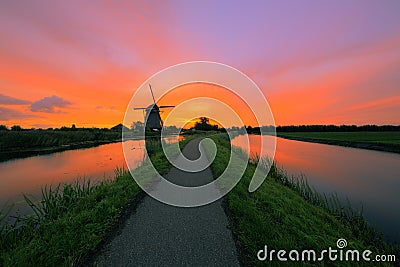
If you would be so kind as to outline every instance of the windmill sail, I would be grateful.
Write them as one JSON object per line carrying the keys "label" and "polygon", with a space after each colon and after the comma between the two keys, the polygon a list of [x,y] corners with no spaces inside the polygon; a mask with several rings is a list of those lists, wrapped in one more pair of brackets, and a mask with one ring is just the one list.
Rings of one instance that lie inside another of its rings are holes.
{"label": "windmill sail", "polygon": [[156,104],[155,98],[153,92],[151,85],[149,84],[150,91],[153,99],[153,103]]}
{"label": "windmill sail", "polygon": [[162,105],[158,107],[161,108],[171,108],[176,106],[168,105]]}
{"label": "windmill sail", "polygon": [[138,107],[133,109],[136,110],[143,110],[145,113],[144,118],[147,131],[148,130],[159,131],[161,130],[163,126],[163,122],[160,115],[160,108],[171,108],[176,106],[168,105],[157,106],[152,88],[150,84],[149,83],[149,88],[152,96],[153,102],[153,104],[152,104],[147,107]]}

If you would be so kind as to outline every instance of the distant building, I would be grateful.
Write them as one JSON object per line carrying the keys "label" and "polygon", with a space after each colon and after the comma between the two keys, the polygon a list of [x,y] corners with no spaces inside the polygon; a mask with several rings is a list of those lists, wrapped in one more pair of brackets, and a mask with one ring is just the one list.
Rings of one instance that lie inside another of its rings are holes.
{"label": "distant building", "polygon": [[111,128],[112,131],[120,131],[120,132],[124,131],[128,131],[130,129],[128,128],[121,123]]}

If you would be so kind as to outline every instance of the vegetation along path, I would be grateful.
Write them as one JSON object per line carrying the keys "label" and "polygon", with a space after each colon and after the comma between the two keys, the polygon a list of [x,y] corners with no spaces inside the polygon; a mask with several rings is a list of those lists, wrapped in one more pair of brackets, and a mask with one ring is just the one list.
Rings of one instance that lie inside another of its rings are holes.
{"label": "vegetation along path", "polygon": [[[137,208],[136,212],[129,217],[120,234],[104,247],[94,262],[94,266],[239,266],[238,255],[231,231],[228,228],[228,220],[222,206],[222,199],[202,207],[190,208],[182,208],[170,206],[162,203],[147,195]],[[173,167],[165,177],[176,184],[188,186],[195,186],[209,183],[214,179],[210,167],[198,173],[185,172]],[[189,142],[183,150],[183,154],[190,159],[197,159],[200,155],[198,148],[200,139],[196,139]]]}

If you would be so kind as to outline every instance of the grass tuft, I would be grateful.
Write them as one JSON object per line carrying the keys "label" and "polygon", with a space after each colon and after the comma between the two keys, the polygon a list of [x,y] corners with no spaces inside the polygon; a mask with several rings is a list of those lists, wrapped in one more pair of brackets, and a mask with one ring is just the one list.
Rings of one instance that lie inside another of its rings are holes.
{"label": "grass tuft", "polygon": [[[11,224],[7,223],[8,215],[10,208],[2,209],[0,213],[0,266],[75,266],[90,253],[94,251],[123,212],[124,208],[135,199],[136,195],[141,191],[129,172],[125,169],[116,167],[115,172],[115,179],[107,180],[94,184],[89,180],[78,180],[70,184],[60,184],[54,187],[45,185],[42,189],[41,199],[38,203],[28,196],[24,195],[25,200],[32,209],[32,216],[17,216],[15,222]],[[160,151],[158,146],[152,144],[153,148],[150,158],[158,171],[163,172],[169,169],[169,164],[165,157]]]}
{"label": "grass tuft", "polygon": [[[239,245],[242,249],[246,265],[262,266],[266,265],[279,266],[287,266],[278,260],[261,262],[257,260],[257,252],[266,245],[271,249],[288,251],[295,249],[299,251],[305,249],[313,249],[319,252],[330,247],[336,247],[336,242],[340,237],[348,240],[350,249],[357,249],[361,251],[368,249],[374,253],[399,255],[398,247],[385,242],[364,219],[361,212],[351,208],[346,208],[339,200],[337,193],[329,196],[319,194],[309,185],[304,177],[289,177],[282,169],[278,169],[269,159],[261,158],[255,156],[249,160],[249,164],[242,178],[233,190],[226,195],[228,214],[232,214],[233,229]],[[218,153],[212,164],[213,171],[216,178],[222,174],[229,159],[229,153],[230,143],[225,136],[212,136],[217,145]],[[266,179],[259,189],[252,193],[248,193],[248,187],[259,159],[266,166],[272,166]],[[334,266],[351,266],[352,262],[331,261],[326,260],[319,265]],[[312,262],[299,265],[307,266],[317,264]],[[383,266],[390,266],[392,263],[384,263]]]}

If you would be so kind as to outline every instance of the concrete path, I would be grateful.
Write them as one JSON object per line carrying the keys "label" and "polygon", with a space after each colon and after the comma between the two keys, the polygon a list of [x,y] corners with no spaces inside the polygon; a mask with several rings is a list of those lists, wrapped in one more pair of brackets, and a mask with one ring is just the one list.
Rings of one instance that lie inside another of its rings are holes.
{"label": "concrete path", "polygon": [[[179,208],[160,203],[147,195],[134,214],[130,216],[120,234],[106,246],[94,262],[94,266],[239,266],[238,256],[231,231],[227,228],[228,221],[221,204],[220,200],[205,206],[193,208]],[[187,186],[195,186],[210,183],[213,179],[211,170],[208,168],[198,173],[187,173],[172,167],[166,178],[174,183]],[[188,143],[182,153],[189,159],[195,159],[199,157],[198,145],[200,140],[196,139]]]}

